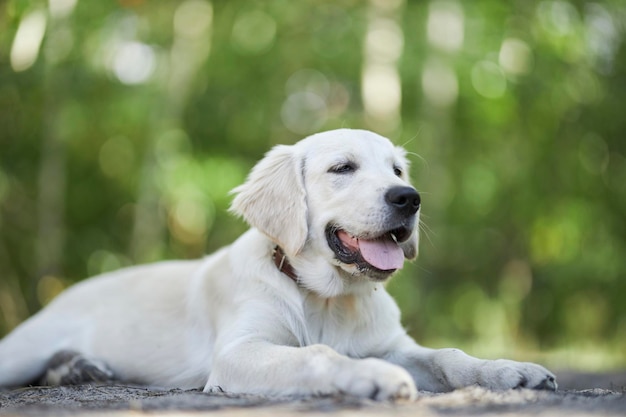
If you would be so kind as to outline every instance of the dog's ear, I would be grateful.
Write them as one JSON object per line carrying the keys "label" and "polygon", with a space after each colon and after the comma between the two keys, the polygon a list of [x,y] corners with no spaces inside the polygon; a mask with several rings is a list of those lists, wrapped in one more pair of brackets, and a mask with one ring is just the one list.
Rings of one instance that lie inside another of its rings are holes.
{"label": "dog's ear", "polygon": [[244,184],[231,191],[236,194],[229,211],[241,216],[252,226],[260,230],[281,247],[286,254],[294,256],[299,253],[306,241],[308,233],[306,195],[303,181],[302,162],[294,155],[293,146],[279,145],[270,150],[253,168]]}

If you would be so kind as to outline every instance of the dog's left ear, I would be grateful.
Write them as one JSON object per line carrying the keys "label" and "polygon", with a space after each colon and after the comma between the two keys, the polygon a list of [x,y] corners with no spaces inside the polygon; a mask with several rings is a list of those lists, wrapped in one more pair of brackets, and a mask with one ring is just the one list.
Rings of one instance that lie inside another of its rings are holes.
{"label": "dog's left ear", "polygon": [[255,165],[244,184],[231,191],[236,194],[229,211],[241,216],[252,226],[260,230],[281,247],[287,255],[295,255],[299,253],[306,241],[308,233],[306,195],[304,186],[301,162],[294,154],[292,146],[278,145],[271,150]]}

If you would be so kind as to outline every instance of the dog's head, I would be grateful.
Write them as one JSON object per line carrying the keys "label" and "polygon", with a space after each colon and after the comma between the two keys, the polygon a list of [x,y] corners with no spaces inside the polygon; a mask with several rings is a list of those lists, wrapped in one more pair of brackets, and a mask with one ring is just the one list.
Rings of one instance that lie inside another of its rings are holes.
{"label": "dog's head", "polygon": [[403,265],[404,259],[413,259],[417,254],[420,196],[408,181],[408,165],[403,148],[395,146],[387,139],[368,131],[341,129],[313,135],[291,146],[276,146],[255,166],[245,183],[233,191],[236,195],[230,210],[240,215],[251,225],[259,229],[281,247],[297,269],[299,260],[317,261],[321,259],[343,278],[364,277],[376,281],[385,280]]}

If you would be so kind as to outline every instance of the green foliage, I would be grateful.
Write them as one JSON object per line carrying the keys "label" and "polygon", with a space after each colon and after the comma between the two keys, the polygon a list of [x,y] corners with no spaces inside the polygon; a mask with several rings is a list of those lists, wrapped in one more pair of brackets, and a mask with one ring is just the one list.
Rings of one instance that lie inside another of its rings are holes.
{"label": "green foliage", "polygon": [[[422,343],[439,346],[455,344],[473,353],[546,360],[557,366],[584,367],[625,366],[626,335],[626,156],[624,102],[626,95],[626,5],[614,0],[590,2],[558,0],[516,2],[435,0],[428,2],[391,0],[317,2],[276,0],[261,2],[190,0],[158,3],[133,0],[94,3],[59,0],[46,2],[9,0],[0,6],[0,335],[9,331],[66,286],[88,276],[127,265],[163,259],[199,257],[235,239],[246,227],[226,212],[230,199],[227,192],[242,181],[250,167],[275,143],[292,143],[308,134],[337,127],[368,128],[388,136],[412,152],[414,182],[423,194],[423,229],[420,258],[388,286],[401,305],[407,327]],[[537,359],[539,351],[551,354]]]}

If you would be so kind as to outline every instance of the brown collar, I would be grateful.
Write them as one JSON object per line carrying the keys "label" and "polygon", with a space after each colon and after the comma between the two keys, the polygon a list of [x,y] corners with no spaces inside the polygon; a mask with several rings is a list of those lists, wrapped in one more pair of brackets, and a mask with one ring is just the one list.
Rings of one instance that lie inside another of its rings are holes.
{"label": "brown collar", "polygon": [[292,266],[289,262],[284,252],[281,247],[277,245],[272,252],[272,258],[278,270],[289,277],[295,282],[298,283],[298,278],[296,273]]}

